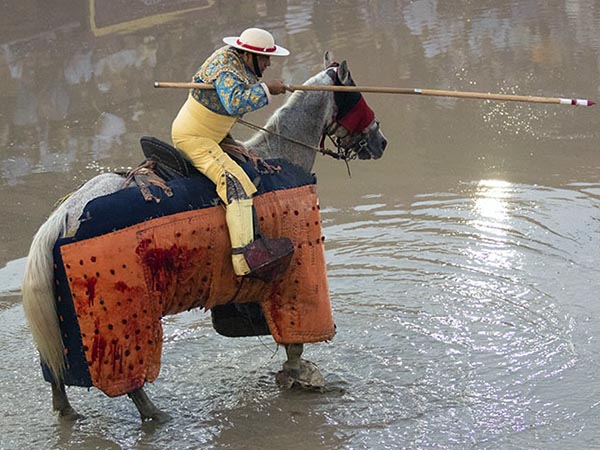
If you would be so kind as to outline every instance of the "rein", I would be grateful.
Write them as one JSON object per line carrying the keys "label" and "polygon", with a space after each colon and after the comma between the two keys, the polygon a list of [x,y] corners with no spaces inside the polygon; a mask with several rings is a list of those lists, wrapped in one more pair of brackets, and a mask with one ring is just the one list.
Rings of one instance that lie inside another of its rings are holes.
{"label": "rein", "polygon": [[[356,159],[357,155],[352,149],[348,149],[344,147],[339,139],[335,139],[329,132],[324,132],[320,147],[316,147],[278,133],[242,119],[238,119],[237,122],[247,127],[256,131],[263,131],[287,141],[294,143],[303,147],[333,158],[337,160],[343,160],[346,165],[349,177],[351,177],[350,167],[348,161]],[[325,148],[324,143],[325,137],[329,137],[332,143],[336,146],[337,152],[329,149]]]}
{"label": "rein", "polygon": [[[337,110],[330,125],[326,128],[322,134],[319,147],[315,147],[305,143],[240,119],[238,122],[254,130],[260,130],[313,151],[344,161],[350,178],[351,174],[349,161],[357,158],[361,152],[367,150],[369,135],[379,130],[379,123],[375,118],[373,111],[369,108],[361,94],[357,92],[351,93],[334,92],[334,97]],[[345,69],[344,83],[339,80],[338,73],[339,64],[331,63],[326,72],[337,87],[346,84],[354,86],[354,82]],[[327,136],[338,151],[333,151],[325,148],[325,140]]]}

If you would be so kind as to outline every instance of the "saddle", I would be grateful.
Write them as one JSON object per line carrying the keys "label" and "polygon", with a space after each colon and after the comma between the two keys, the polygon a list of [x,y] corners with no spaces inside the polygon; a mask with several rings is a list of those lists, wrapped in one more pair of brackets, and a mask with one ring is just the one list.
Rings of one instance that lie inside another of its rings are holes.
{"label": "saddle", "polygon": [[154,195],[150,189],[151,185],[157,186],[170,198],[173,194],[172,189],[168,186],[168,182],[176,179],[189,178],[202,175],[185,155],[169,144],[154,137],[148,136],[143,136],[140,140],[142,151],[146,159],[136,167],[131,170],[126,174],[126,178],[121,188],[123,189],[132,184],[136,184],[145,200],[146,201],[159,203],[160,199]]}
{"label": "saddle", "polygon": [[189,159],[181,152],[169,144],[154,137],[148,136],[142,136],[140,140],[142,151],[147,161],[155,162],[153,170],[159,177],[166,181],[170,181],[177,178],[189,178],[193,176],[201,175]]}
{"label": "saddle", "polygon": [[[149,186],[154,185],[159,187],[170,197],[172,193],[167,183],[177,179],[203,176],[184,153],[179,151],[171,145],[154,137],[144,135],[140,140],[142,151],[146,159],[139,165],[127,173],[122,188],[126,188],[134,182],[139,188],[141,193],[146,201],[159,201],[150,191]],[[247,162],[245,149],[228,135],[220,144],[224,151],[239,164],[242,165]],[[258,174],[253,174],[253,181],[257,187],[260,180]]]}
{"label": "saddle", "polygon": [[[166,181],[170,181],[176,178],[190,178],[201,174],[185,154],[179,151],[171,145],[154,137],[148,136],[142,136],[140,142],[146,161],[151,161],[155,163],[155,173]],[[247,162],[247,156],[242,145],[228,135],[220,144],[224,152],[241,165]]]}

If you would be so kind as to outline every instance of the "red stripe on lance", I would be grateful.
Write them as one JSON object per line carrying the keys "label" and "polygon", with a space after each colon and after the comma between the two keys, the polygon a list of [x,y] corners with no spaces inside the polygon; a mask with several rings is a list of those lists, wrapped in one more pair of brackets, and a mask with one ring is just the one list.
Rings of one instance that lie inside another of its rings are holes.
{"label": "red stripe on lance", "polygon": [[595,104],[595,102],[590,100],[584,99],[569,99],[561,98],[560,100],[560,104],[563,104],[577,106],[591,106]]}

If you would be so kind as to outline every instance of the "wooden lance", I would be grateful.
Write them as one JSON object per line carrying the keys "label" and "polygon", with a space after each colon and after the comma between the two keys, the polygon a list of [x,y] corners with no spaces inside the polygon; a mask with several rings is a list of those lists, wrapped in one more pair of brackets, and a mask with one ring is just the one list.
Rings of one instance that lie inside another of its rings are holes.
{"label": "wooden lance", "polygon": [[[286,87],[294,91],[322,91],[375,93],[392,94],[417,95],[488,100],[554,104],[564,105],[585,106],[591,106],[595,104],[593,100],[584,99],[553,97],[521,95],[507,94],[499,94],[445,90],[410,88],[376,87],[372,86],[348,86],[326,85],[287,85]],[[213,84],[186,82],[160,82],[156,81],[153,86],[157,88],[205,89],[214,89]]]}

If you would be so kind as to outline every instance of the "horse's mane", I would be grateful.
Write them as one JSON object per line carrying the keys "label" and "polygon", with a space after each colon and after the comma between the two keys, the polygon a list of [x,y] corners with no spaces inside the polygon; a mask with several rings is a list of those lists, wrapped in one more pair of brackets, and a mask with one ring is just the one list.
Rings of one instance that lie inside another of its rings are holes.
{"label": "horse's mane", "polygon": [[[277,109],[270,117],[265,126],[267,130],[300,140],[312,146],[317,145],[326,120],[333,115],[334,102],[332,93],[324,91],[299,91],[293,93],[282,106]],[[244,144],[265,158],[284,158],[303,167],[309,173],[314,161],[315,154],[310,150],[305,156],[298,155],[298,147],[279,139],[273,139],[267,132],[259,131]],[[331,85],[333,82],[324,69],[306,81],[303,85]],[[331,97],[330,101],[326,97]]]}
{"label": "horse's mane", "polygon": [[[316,94],[327,94],[323,91],[295,91],[281,107],[276,110],[267,123],[267,129],[269,125],[269,122],[273,121],[287,109],[292,109],[298,106],[299,103],[304,102],[306,97],[310,95],[314,96]],[[332,85],[333,81],[326,72],[326,70],[323,70],[307,80],[302,84],[307,85]]]}

